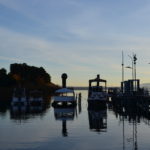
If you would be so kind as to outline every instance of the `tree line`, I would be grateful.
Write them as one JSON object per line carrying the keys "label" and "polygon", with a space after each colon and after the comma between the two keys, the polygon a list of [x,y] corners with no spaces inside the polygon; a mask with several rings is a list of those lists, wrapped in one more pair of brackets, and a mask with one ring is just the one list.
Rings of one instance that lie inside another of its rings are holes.
{"label": "tree line", "polygon": [[13,86],[20,84],[24,84],[28,82],[32,83],[33,84],[38,84],[36,83],[43,84],[47,84],[51,83],[51,76],[47,73],[43,67],[40,67],[30,66],[25,63],[21,64],[15,63],[10,65],[10,71],[8,74],[5,68],[1,68],[0,71],[0,86],[6,87]]}

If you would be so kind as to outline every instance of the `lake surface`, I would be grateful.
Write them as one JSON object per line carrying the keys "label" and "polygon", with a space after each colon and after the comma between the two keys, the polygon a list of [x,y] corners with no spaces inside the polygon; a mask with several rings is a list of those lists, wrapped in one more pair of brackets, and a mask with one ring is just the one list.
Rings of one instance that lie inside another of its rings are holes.
{"label": "lake surface", "polygon": [[138,150],[150,150],[150,123],[148,119],[143,116],[139,116],[129,111],[123,115],[121,111],[115,108],[109,103],[107,110],[88,110],[87,97],[87,91],[76,91],[76,93],[82,92],[82,99],[80,104],[78,104],[76,108],[68,108],[58,109],[54,108],[49,104],[47,107],[41,108],[40,107],[30,108],[30,111],[25,108],[17,109],[18,108],[2,110],[0,112],[0,150],[50,150],[48,149],[57,150],[110,150]]}

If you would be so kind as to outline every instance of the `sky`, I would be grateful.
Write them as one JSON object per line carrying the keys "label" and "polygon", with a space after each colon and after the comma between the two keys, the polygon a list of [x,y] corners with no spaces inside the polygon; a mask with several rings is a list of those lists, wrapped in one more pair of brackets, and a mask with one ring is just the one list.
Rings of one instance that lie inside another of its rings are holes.
{"label": "sky", "polygon": [[[15,63],[26,63],[29,65],[40,67],[44,67],[46,71],[50,74],[54,83],[61,84],[61,73],[68,73],[68,79],[67,84],[70,86],[87,86],[89,79],[95,78],[97,74],[100,74],[101,78],[106,79],[108,83],[108,86],[119,86],[121,81],[121,71],[122,51],[124,51],[124,60],[125,66],[131,66],[132,62],[128,55],[132,56],[134,52],[137,56],[137,78],[141,79],[141,83],[150,83],[150,57],[150,0],[67,0],[0,0],[0,68],[5,68],[9,71],[10,64]],[[132,73],[131,69],[125,69],[125,80],[132,78]]]}

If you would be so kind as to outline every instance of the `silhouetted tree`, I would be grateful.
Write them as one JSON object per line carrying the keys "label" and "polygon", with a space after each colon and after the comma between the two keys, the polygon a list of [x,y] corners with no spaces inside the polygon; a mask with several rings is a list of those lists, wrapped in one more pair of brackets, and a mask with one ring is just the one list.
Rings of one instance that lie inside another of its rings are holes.
{"label": "silhouetted tree", "polygon": [[40,68],[33,66],[29,66],[25,63],[21,64],[14,63],[16,64],[11,64],[10,67],[10,73],[13,77],[14,76],[15,79],[19,81],[20,79],[20,82],[25,81],[29,81],[33,83],[37,83],[38,81],[40,82],[42,81],[44,83],[49,83],[51,82],[51,78],[49,74],[47,73],[43,67],[38,67]]}
{"label": "silhouetted tree", "polygon": [[3,69],[0,69],[0,76],[4,76],[8,73],[7,72],[5,68],[1,68]]}
{"label": "silhouetted tree", "polygon": [[0,86],[11,86],[15,84],[16,83],[14,79],[13,79],[11,75],[7,75],[7,73],[6,69],[2,68],[1,70],[0,68]]}

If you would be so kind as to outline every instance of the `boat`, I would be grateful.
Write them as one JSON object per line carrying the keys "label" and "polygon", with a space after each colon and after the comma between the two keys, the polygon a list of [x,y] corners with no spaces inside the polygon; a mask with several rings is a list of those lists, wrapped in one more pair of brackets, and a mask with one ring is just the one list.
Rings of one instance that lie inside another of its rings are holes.
{"label": "boat", "polygon": [[27,103],[27,99],[25,93],[25,88],[21,89],[23,88],[18,88],[20,89],[14,89],[13,95],[11,103],[12,106],[20,106],[25,105],[26,107]]}
{"label": "boat", "polygon": [[66,73],[63,73],[61,77],[62,77],[62,88],[59,89],[55,91],[55,94],[58,95],[53,97],[53,101],[52,106],[56,107],[56,106],[61,107],[68,106],[66,107],[70,106],[73,107],[71,106],[76,106],[77,101],[75,95],[74,89],[68,88],[67,88],[66,84],[66,80],[68,76],[67,75]]}
{"label": "boat", "polygon": [[76,105],[76,101],[75,94],[73,89],[66,88],[62,88],[62,89],[55,90],[57,91],[55,92],[57,96],[54,96],[52,105],[55,106],[62,106],[60,107],[65,106],[72,106]]}
{"label": "boat", "polygon": [[[94,79],[89,80],[89,84],[88,97],[88,101],[89,107],[97,107],[106,108],[106,104],[108,96],[107,95],[107,81],[103,79],[100,79],[100,75],[96,75],[98,76]],[[98,83],[94,86],[93,87],[92,83],[96,83],[94,82]],[[104,85],[102,84],[103,82],[104,84]]]}

